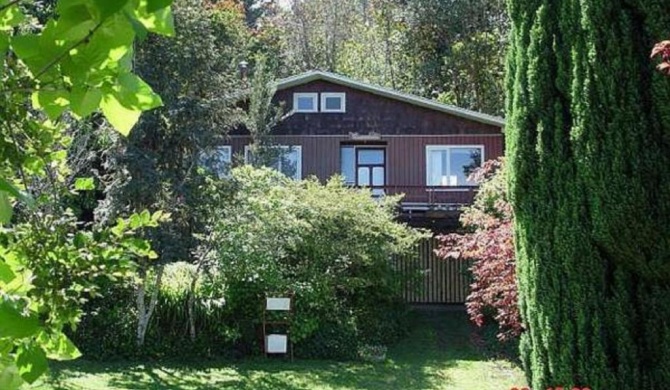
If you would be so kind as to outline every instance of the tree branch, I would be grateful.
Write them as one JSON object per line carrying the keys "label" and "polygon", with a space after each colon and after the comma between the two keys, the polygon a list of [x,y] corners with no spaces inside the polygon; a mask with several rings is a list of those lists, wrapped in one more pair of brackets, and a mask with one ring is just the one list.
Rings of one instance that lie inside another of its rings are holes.
{"label": "tree branch", "polygon": [[0,12],[4,11],[4,10],[9,8],[21,2],[21,0],[14,0],[2,6],[0,6]]}

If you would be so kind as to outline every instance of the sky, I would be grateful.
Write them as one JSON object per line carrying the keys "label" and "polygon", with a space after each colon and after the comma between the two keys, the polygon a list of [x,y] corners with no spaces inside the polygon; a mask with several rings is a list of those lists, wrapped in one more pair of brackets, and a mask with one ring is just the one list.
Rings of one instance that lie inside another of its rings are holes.
{"label": "sky", "polygon": [[284,8],[288,8],[291,4],[291,0],[277,0],[277,3],[280,7]]}

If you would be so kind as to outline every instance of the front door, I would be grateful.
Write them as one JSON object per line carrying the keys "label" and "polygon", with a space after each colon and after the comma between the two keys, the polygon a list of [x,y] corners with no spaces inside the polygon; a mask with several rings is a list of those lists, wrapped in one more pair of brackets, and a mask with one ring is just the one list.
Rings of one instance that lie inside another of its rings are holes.
{"label": "front door", "polygon": [[374,195],[384,195],[384,190],[386,173],[385,164],[385,148],[361,147],[356,147],[356,185],[363,187],[371,187]]}

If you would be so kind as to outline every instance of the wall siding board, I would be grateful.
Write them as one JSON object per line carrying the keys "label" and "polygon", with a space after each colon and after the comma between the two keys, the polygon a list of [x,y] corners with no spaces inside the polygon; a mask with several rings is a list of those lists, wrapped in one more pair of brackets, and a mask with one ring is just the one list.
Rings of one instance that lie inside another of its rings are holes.
{"label": "wall siding board", "polygon": [[[397,186],[400,190],[404,186],[426,186],[426,145],[484,145],[484,156],[486,160],[499,157],[503,154],[503,136],[462,136],[456,137],[435,135],[418,137],[382,137],[381,141],[386,144],[387,186]],[[352,142],[348,136],[337,137],[329,136],[278,136],[273,139],[277,144],[302,146],[302,166],[303,178],[313,175],[323,181],[340,172],[340,157],[339,152],[341,143]],[[230,136],[232,153],[243,157],[244,151],[244,145],[248,145],[250,141],[249,136]]]}

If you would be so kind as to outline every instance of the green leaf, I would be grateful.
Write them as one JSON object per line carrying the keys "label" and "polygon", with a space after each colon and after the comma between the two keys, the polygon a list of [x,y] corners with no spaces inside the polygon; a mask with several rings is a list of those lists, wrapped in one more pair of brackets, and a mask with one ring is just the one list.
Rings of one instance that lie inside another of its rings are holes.
{"label": "green leaf", "polygon": [[138,214],[134,214],[130,216],[129,221],[130,226],[132,229],[136,229],[140,227],[142,225],[140,216]]}
{"label": "green leaf", "polygon": [[19,190],[11,183],[3,178],[0,177],[0,192],[5,192],[14,197],[18,199],[22,202],[28,205],[32,205],[34,203],[34,199],[28,194],[24,192]]}
{"label": "green leaf", "polygon": [[87,191],[94,190],[95,188],[94,179],[91,177],[87,177],[85,178],[77,178],[75,181],[74,186],[76,190],[83,191]]}
{"label": "green leaf", "polygon": [[11,220],[13,212],[13,208],[9,199],[7,192],[2,191],[0,194],[0,225],[4,224],[8,224]]}
{"label": "green leaf", "polygon": [[161,106],[162,102],[159,96],[155,93],[153,91],[149,85],[136,75],[131,73],[124,73],[119,76],[120,91],[120,96],[123,100],[123,104],[126,106],[138,109],[143,111],[152,109]]}
{"label": "green leaf", "polygon": [[35,155],[30,155],[25,158],[22,165],[26,171],[31,174],[38,175],[44,170],[45,164],[44,160],[40,157]]}
{"label": "green leaf", "polygon": [[125,136],[127,136],[132,128],[137,122],[141,114],[141,110],[127,108],[122,105],[113,93],[104,93],[102,98],[101,107],[103,113],[112,126],[120,133]]}
{"label": "green leaf", "polygon": [[7,390],[15,390],[21,387],[24,383],[19,373],[19,371],[13,361],[6,359],[0,359],[0,389]]}
{"label": "green leaf", "polygon": [[52,335],[48,341],[44,345],[48,359],[63,361],[64,360],[72,360],[81,356],[80,352],[74,344],[66,335],[61,332],[59,332]]}
{"label": "green leaf", "polygon": [[138,8],[134,10],[134,14],[137,19],[148,31],[170,36],[174,36],[174,24],[172,12],[169,6],[153,11],[148,11],[148,0],[140,0],[140,4]]}
{"label": "green leaf", "polygon": [[9,31],[15,26],[16,26],[25,20],[25,16],[21,12],[17,4],[15,4],[1,11],[0,12],[0,31]]}
{"label": "green leaf", "polygon": [[34,35],[19,35],[21,36],[16,36],[11,39],[11,46],[13,51],[28,67],[33,73],[37,73],[41,69],[48,63],[48,58],[45,58],[40,52],[40,48],[39,37]]}
{"label": "green leaf", "polygon": [[172,0],[148,0],[147,3],[147,11],[149,12],[153,12],[164,8],[168,6],[172,3]]}
{"label": "green leaf", "polygon": [[80,117],[86,117],[96,110],[97,110],[100,105],[102,93],[98,88],[90,88],[79,86],[73,87],[70,97],[70,105],[73,112]]}
{"label": "green leaf", "polygon": [[0,32],[0,55],[4,55],[8,49],[9,47],[9,36],[8,34],[4,32]]}
{"label": "green leaf", "polygon": [[0,261],[0,282],[4,283],[8,283],[13,280],[16,276],[12,270],[10,266],[3,261]]}
{"label": "green leaf", "polygon": [[59,150],[49,154],[48,160],[51,162],[65,162],[67,157],[67,150]]}
{"label": "green leaf", "polygon": [[25,61],[26,58],[30,58],[34,57],[39,56],[39,37],[35,35],[20,35],[12,38],[11,44],[14,52],[20,58]]}
{"label": "green leaf", "polygon": [[47,114],[50,119],[55,120],[62,114],[69,104],[69,94],[65,91],[59,90],[55,91],[49,90],[39,90],[33,93],[32,98],[33,107],[36,109],[42,109]]}
{"label": "green leaf", "polygon": [[17,338],[22,338],[30,336],[36,333],[39,329],[39,322],[36,316],[33,315],[27,316],[22,315],[9,301],[3,301],[0,304],[0,338],[6,337]]}
{"label": "green leaf", "polygon": [[40,346],[34,344],[30,344],[20,348],[16,358],[16,364],[19,370],[19,373],[23,379],[30,384],[34,382],[43,374],[47,371],[48,365],[46,355],[44,351]]}
{"label": "green leaf", "polygon": [[59,39],[71,42],[76,42],[85,38],[95,27],[97,23],[94,19],[95,17],[91,13],[89,7],[83,4],[73,4],[59,12],[59,18],[53,26],[53,35]]}
{"label": "green leaf", "polygon": [[93,5],[94,3],[96,9],[100,12],[100,16],[101,20],[103,20],[116,13],[122,9],[128,2],[128,0],[93,0]]}

